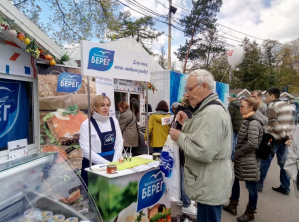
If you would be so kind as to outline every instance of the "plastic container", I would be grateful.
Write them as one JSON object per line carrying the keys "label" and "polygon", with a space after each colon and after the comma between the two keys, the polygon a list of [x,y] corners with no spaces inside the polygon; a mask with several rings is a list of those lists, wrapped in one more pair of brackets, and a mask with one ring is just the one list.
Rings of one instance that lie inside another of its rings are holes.
{"label": "plastic container", "polygon": [[45,222],[49,222],[47,221],[51,220],[52,216],[53,216],[53,212],[49,211],[42,211],[44,212],[40,212],[42,213],[37,217],[38,221]]}
{"label": "plastic container", "polygon": [[29,218],[24,216],[19,219],[18,218],[18,222],[39,222],[34,218]]}
{"label": "plastic container", "polygon": [[107,174],[113,174],[117,172],[117,165],[115,164],[109,164],[111,165],[107,165]]}
{"label": "plastic container", "polygon": [[63,221],[66,222],[78,222],[78,218],[76,217],[72,217],[68,218],[65,220]]}
{"label": "plastic container", "polygon": [[33,219],[39,217],[40,217],[42,211],[38,208],[32,208],[30,209],[25,211],[24,213],[24,217],[31,219]]}
{"label": "plastic container", "polygon": [[158,161],[160,160],[160,155],[162,154],[158,153],[153,153],[152,156],[153,156],[153,160]]}
{"label": "plastic container", "polygon": [[55,214],[57,215],[53,215],[50,221],[53,222],[64,222],[65,218],[65,216],[61,214]]}

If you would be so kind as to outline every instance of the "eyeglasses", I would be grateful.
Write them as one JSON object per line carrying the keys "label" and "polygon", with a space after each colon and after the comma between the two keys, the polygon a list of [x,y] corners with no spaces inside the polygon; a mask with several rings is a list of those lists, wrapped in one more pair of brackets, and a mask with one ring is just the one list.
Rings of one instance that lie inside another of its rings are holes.
{"label": "eyeglasses", "polygon": [[199,84],[197,84],[192,87],[186,87],[184,88],[185,92],[191,92],[197,85],[201,85]]}
{"label": "eyeglasses", "polygon": [[240,108],[243,108],[248,106],[245,106],[241,105]]}

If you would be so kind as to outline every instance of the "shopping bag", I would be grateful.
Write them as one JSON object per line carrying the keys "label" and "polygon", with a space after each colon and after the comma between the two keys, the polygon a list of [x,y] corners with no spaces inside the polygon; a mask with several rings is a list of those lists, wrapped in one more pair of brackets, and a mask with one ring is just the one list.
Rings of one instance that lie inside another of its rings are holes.
{"label": "shopping bag", "polygon": [[162,171],[164,182],[166,185],[166,190],[169,196],[169,198],[174,199],[174,201],[179,201],[181,192],[180,191],[180,167],[179,152],[179,148],[176,142],[175,142],[171,139],[169,134],[162,150],[160,158],[160,170]]}

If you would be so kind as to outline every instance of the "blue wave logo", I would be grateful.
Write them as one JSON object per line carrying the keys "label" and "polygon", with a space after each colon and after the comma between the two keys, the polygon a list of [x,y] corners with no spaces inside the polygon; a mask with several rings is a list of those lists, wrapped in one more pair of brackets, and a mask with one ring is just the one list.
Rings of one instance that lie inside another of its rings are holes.
{"label": "blue wave logo", "polygon": [[165,185],[163,179],[162,172],[158,169],[145,173],[139,181],[138,196],[137,212],[138,212],[143,209],[153,205],[157,203],[162,197],[164,194],[166,186]]}
{"label": "blue wave logo", "polygon": [[76,92],[81,88],[82,80],[82,75],[78,74],[66,73],[61,73],[58,78],[57,91],[57,92],[61,92],[72,93]]}
{"label": "blue wave logo", "polygon": [[108,145],[113,143],[114,141],[114,132],[113,134],[109,134],[105,136],[104,141],[104,145]]}
{"label": "blue wave logo", "polygon": [[89,53],[89,60],[87,69],[91,69],[99,71],[107,71],[112,67],[114,60],[114,56],[115,52],[101,48],[95,47],[96,48],[92,48]]}
{"label": "blue wave logo", "polygon": [[173,158],[169,155],[169,152],[162,151],[164,152],[161,153],[160,160],[160,169],[165,175],[165,177],[169,178],[171,175],[172,170],[173,166],[173,162],[174,162]]}
{"label": "blue wave logo", "polygon": [[5,82],[0,82],[0,140],[11,128],[15,123],[16,119],[18,115],[18,104],[19,100],[20,84],[18,83]]}

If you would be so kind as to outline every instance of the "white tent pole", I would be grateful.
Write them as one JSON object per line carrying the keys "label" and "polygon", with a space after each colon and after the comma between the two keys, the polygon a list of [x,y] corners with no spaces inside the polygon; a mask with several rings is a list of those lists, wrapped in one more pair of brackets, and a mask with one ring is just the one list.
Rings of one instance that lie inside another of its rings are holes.
{"label": "white tent pole", "polygon": [[148,115],[148,87],[146,87],[146,99],[147,97],[146,104],[146,112],[147,124],[146,128],[147,126],[146,132],[147,130],[147,144],[148,156],[149,154],[149,127],[148,123],[149,125],[148,120],[149,120]]}
{"label": "white tent pole", "polygon": [[89,136],[89,156],[90,170],[92,170],[91,165],[92,167],[92,163],[91,148],[91,129],[90,116],[91,118],[90,113],[90,80],[88,75],[87,77],[87,82],[88,88],[87,86],[88,96],[88,120]]}

